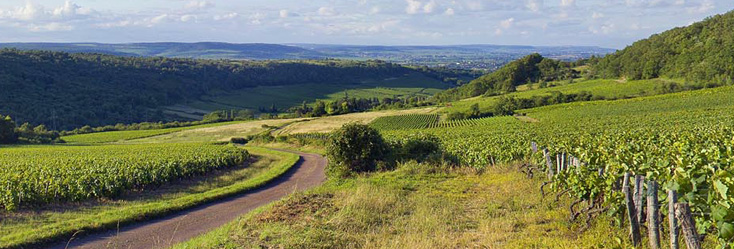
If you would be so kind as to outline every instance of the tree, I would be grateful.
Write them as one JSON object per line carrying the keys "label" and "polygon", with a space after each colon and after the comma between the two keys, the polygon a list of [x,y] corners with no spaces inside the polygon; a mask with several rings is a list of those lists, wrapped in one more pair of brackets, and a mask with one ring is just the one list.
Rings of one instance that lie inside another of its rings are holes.
{"label": "tree", "polygon": [[394,164],[391,153],[391,149],[377,130],[367,125],[355,123],[351,123],[345,125],[341,128],[333,133],[327,145],[327,154],[331,163],[329,167],[329,172],[338,176],[346,176],[353,173],[368,172],[389,168]]}
{"label": "tree", "polygon": [[474,103],[470,108],[470,112],[469,117],[472,118],[478,118],[482,116],[482,114],[478,103]]}
{"label": "tree", "polygon": [[17,140],[17,136],[15,132],[16,125],[13,121],[10,116],[6,116],[0,115],[0,143],[4,144],[15,143]]}
{"label": "tree", "polygon": [[317,101],[313,109],[312,114],[315,117],[319,117],[323,116],[327,114],[326,110],[326,106],[324,102],[319,100],[320,101]]}

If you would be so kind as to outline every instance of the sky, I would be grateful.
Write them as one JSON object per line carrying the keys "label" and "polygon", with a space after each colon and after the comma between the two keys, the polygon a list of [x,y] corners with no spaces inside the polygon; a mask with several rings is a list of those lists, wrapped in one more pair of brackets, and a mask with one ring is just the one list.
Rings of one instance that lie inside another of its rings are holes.
{"label": "sky", "polygon": [[716,14],[722,14],[734,9],[734,1],[730,0],[306,0],[293,1],[275,0],[1,0],[0,5],[0,42],[91,42],[114,43],[147,42],[192,42],[207,41],[241,43],[304,43],[378,45],[438,45],[471,44],[534,45],[539,46],[582,45],[621,48],[635,41],[674,27],[684,26]]}

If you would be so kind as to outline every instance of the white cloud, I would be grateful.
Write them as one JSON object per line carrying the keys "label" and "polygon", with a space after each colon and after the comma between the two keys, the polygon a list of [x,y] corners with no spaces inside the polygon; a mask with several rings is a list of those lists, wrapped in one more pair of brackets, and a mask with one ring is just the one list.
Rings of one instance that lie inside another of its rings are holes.
{"label": "white cloud", "polygon": [[197,16],[193,15],[184,15],[180,17],[180,21],[183,22],[195,21],[197,18]]}
{"label": "white cloud", "polygon": [[63,19],[73,19],[78,17],[92,14],[94,11],[88,8],[84,8],[68,0],[64,4],[64,5],[53,10],[52,14],[54,18]]}
{"label": "white cloud", "polygon": [[542,2],[537,0],[530,0],[526,1],[525,7],[532,11],[533,12],[537,12],[541,9],[542,5]]}
{"label": "white cloud", "polygon": [[163,14],[156,16],[150,19],[149,23],[152,25],[160,23],[167,20],[169,17],[169,15],[167,14]]}
{"label": "white cloud", "polygon": [[502,29],[507,29],[511,27],[514,23],[515,19],[513,18],[507,18],[509,19],[502,20],[500,23],[500,27],[504,28]]}
{"label": "white cloud", "polygon": [[376,6],[375,6],[371,8],[369,13],[373,15],[380,13],[381,11],[380,7]]}
{"label": "white cloud", "polygon": [[405,10],[407,14],[417,14],[421,9],[423,5],[423,3],[419,1],[415,0],[406,0],[406,1],[408,5]]}
{"label": "white cloud", "polygon": [[231,12],[223,15],[217,15],[213,16],[214,21],[227,20],[233,19],[239,16],[239,14],[235,12]]}
{"label": "white cloud", "polygon": [[575,0],[561,0],[561,6],[566,7],[570,7],[575,5]]}
{"label": "white cloud", "polygon": [[437,6],[436,2],[432,0],[423,6],[423,12],[429,14],[434,12]]}
{"label": "white cloud", "polygon": [[602,13],[597,12],[593,12],[592,15],[592,19],[600,19],[605,17],[606,16]]}
{"label": "white cloud", "polygon": [[710,0],[703,0],[699,6],[693,7],[688,9],[689,13],[706,13],[715,8],[715,4]]}
{"label": "white cloud", "polygon": [[285,10],[280,10],[279,15],[282,18],[288,18],[289,16],[289,11],[284,9]]}
{"label": "white cloud", "polygon": [[469,1],[465,2],[466,8],[472,11],[480,11],[484,9],[484,7],[481,1],[480,1],[472,0],[474,1]]}
{"label": "white cloud", "polygon": [[43,6],[36,5],[29,1],[27,1],[25,6],[18,7],[12,11],[8,11],[2,16],[17,20],[29,21],[37,19],[42,16],[44,10]]}
{"label": "white cloud", "polygon": [[455,14],[455,10],[452,8],[447,8],[444,13],[445,15],[449,16],[453,16]]}
{"label": "white cloud", "polygon": [[191,1],[187,4],[186,4],[185,8],[192,9],[204,9],[211,8],[215,6],[214,4],[208,1],[204,0],[205,1]]}
{"label": "white cloud", "polygon": [[68,31],[73,29],[73,26],[56,22],[50,22],[52,23],[42,24],[43,25],[30,24],[28,27],[30,31],[35,32],[43,32],[64,31]]}
{"label": "white cloud", "polygon": [[324,6],[326,7],[320,7],[318,10],[318,14],[322,16],[333,16],[337,15],[337,13],[333,7],[328,7]]}

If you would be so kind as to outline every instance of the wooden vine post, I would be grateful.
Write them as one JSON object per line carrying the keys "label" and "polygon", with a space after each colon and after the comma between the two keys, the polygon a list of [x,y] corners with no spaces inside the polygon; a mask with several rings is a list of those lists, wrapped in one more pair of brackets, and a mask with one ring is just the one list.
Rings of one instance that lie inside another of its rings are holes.
{"label": "wooden vine post", "polygon": [[629,172],[624,175],[622,191],[623,190],[625,197],[625,201],[627,210],[628,218],[630,222],[630,235],[632,242],[635,247],[639,246],[641,242],[640,234],[639,221],[637,217],[636,218],[637,213],[635,209],[635,204],[633,200],[633,195],[631,191],[630,184],[630,174]]}
{"label": "wooden vine post", "polygon": [[688,249],[701,249],[701,244],[699,240],[699,236],[696,229],[695,222],[692,216],[690,208],[688,203],[676,203],[675,206],[675,211],[676,217],[680,223],[682,232]]}
{"label": "wooden vine post", "polygon": [[677,195],[676,191],[672,190],[668,190],[668,203],[669,201],[668,210],[669,231],[670,243],[670,249],[679,249],[679,242],[678,238],[679,234],[678,221],[676,217],[675,210],[675,205],[677,202]]}
{"label": "wooden vine post", "polygon": [[643,210],[644,183],[645,177],[640,175],[635,176],[634,202],[637,220],[638,224],[642,224],[643,222]]}
{"label": "wooden vine post", "polygon": [[545,158],[548,171],[548,178],[551,179],[554,175],[553,168],[553,164],[548,150],[547,149],[543,149],[544,156]]}
{"label": "wooden vine post", "polygon": [[648,235],[650,248],[655,249],[661,248],[660,237],[660,219],[658,209],[658,197],[657,199],[658,183],[652,180],[648,181],[647,196],[647,207]]}

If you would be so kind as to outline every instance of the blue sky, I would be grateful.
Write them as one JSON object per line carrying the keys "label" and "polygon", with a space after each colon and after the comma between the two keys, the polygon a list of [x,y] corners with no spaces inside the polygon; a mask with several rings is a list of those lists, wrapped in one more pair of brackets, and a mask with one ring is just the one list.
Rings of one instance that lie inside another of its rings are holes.
{"label": "blue sky", "polygon": [[315,43],[381,45],[504,44],[513,45],[590,45],[614,48],[621,48],[637,40],[674,27],[687,25],[711,15],[724,13],[734,8],[734,1],[730,0],[348,0],[302,0],[296,1],[274,0],[129,0],[122,1],[100,0],[3,0],[0,4],[0,42],[97,42],[114,43],[176,41],[180,42],[217,41],[239,43],[263,42],[268,43]]}

